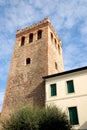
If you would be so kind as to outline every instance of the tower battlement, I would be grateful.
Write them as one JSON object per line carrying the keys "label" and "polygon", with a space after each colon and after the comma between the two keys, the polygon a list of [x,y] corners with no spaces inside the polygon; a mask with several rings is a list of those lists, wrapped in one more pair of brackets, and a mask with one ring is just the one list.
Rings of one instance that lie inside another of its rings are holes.
{"label": "tower battlement", "polygon": [[49,18],[45,18],[45,19],[37,23],[23,29],[17,30],[17,34],[19,34],[31,29],[35,29],[34,28],[43,24],[50,23],[50,22]]}
{"label": "tower battlement", "polygon": [[16,35],[16,37],[20,37],[19,36],[30,32],[31,31],[42,28],[43,27],[47,25],[51,28],[52,32],[54,32],[54,34],[60,43],[61,47],[62,46],[61,41],[55,30],[52,25],[49,18],[45,18],[45,19],[37,23],[23,29],[21,29],[17,30]]}

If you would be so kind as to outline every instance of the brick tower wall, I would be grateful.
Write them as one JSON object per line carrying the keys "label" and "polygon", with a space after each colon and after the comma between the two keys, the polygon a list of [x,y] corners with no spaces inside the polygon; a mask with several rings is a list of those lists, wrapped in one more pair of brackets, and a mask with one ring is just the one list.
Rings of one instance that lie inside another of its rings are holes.
{"label": "brick tower wall", "polygon": [[48,75],[56,73],[63,72],[64,70],[63,60],[62,53],[62,45],[60,39],[56,33],[53,27],[52,26],[51,24],[48,29],[48,49],[49,47],[48,52]]}
{"label": "brick tower wall", "polygon": [[[5,115],[7,114],[14,109],[18,108],[18,107],[26,105],[35,106],[39,106],[41,107],[45,105],[45,85],[44,81],[42,77],[46,75],[59,72],[60,71],[58,69],[53,69],[53,68],[55,61],[56,60],[60,66],[63,64],[61,59],[62,55],[60,57],[57,55],[58,51],[57,50],[55,51],[50,45],[51,43],[49,34],[51,30],[54,33],[52,29],[52,26],[48,18],[39,23],[31,26],[27,28],[17,31],[16,37],[16,41],[14,49],[14,51],[10,68],[6,90],[4,100],[2,112],[2,116],[4,113]],[[38,30],[42,30],[42,38],[38,40],[37,38],[37,34]],[[29,43],[29,34],[33,33],[33,42]],[[23,46],[21,46],[21,38],[24,37],[25,37],[25,42]],[[29,58],[30,58],[30,63],[28,64],[26,64],[26,59]],[[61,71],[63,71],[63,67],[59,67],[61,68],[60,72]]]}

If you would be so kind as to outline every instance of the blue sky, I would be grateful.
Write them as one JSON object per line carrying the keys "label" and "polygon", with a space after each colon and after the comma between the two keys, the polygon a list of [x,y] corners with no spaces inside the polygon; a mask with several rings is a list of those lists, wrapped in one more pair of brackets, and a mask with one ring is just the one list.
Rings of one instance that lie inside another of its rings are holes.
{"label": "blue sky", "polygon": [[0,0],[0,112],[2,106],[3,98],[6,86],[7,79],[11,60],[13,49],[14,47],[16,30],[23,28],[24,28],[40,21],[47,17],[49,17],[51,21],[51,22],[62,41],[63,49],[63,54],[64,64],[65,70],[68,70],[80,67],[86,66],[87,64],[87,0]]}

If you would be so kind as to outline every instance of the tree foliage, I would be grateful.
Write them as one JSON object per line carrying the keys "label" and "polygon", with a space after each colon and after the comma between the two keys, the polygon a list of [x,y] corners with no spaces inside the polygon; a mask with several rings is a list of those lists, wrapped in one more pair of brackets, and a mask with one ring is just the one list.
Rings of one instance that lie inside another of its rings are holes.
{"label": "tree foliage", "polygon": [[41,114],[41,118],[39,124],[39,130],[70,130],[70,125],[68,121],[68,118],[64,112],[63,112],[59,109],[55,107],[48,107],[48,108],[42,111]]}
{"label": "tree foliage", "polygon": [[3,124],[3,130],[70,130],[71,128],[70,123],[69,125],[68,119],[65,113],[63,112],[59,109],[55,107],[47,107],[46,109],[44,108],[33,108],[33,109],[28,107],[24,107],[12,113],[8,119],[4,120],[2,126]]}

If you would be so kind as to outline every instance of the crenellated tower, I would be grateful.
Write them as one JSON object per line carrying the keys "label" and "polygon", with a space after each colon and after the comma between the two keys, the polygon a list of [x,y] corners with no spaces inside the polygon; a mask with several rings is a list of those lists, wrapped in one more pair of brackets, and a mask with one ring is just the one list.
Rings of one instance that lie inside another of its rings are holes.
{"label": "crenellated tower", "polygon": [[11,64],[9,73],[8,78],[6,90],[4,100],[2,111],[2,114],[7,114],[12,110],[24,105],[36,106],[40,106],[41,107],[45,105],[45,91],[44,87],[45,87],[43,78],[42,77],[46,75],[52,74],[64,71],[62,53],[62,46],[60,38],[59,38],[50,22],[51,21],[47,18],[42,21],[38,23],[24,29],[18,30],[16,34],[16,40],[13,54]]}

